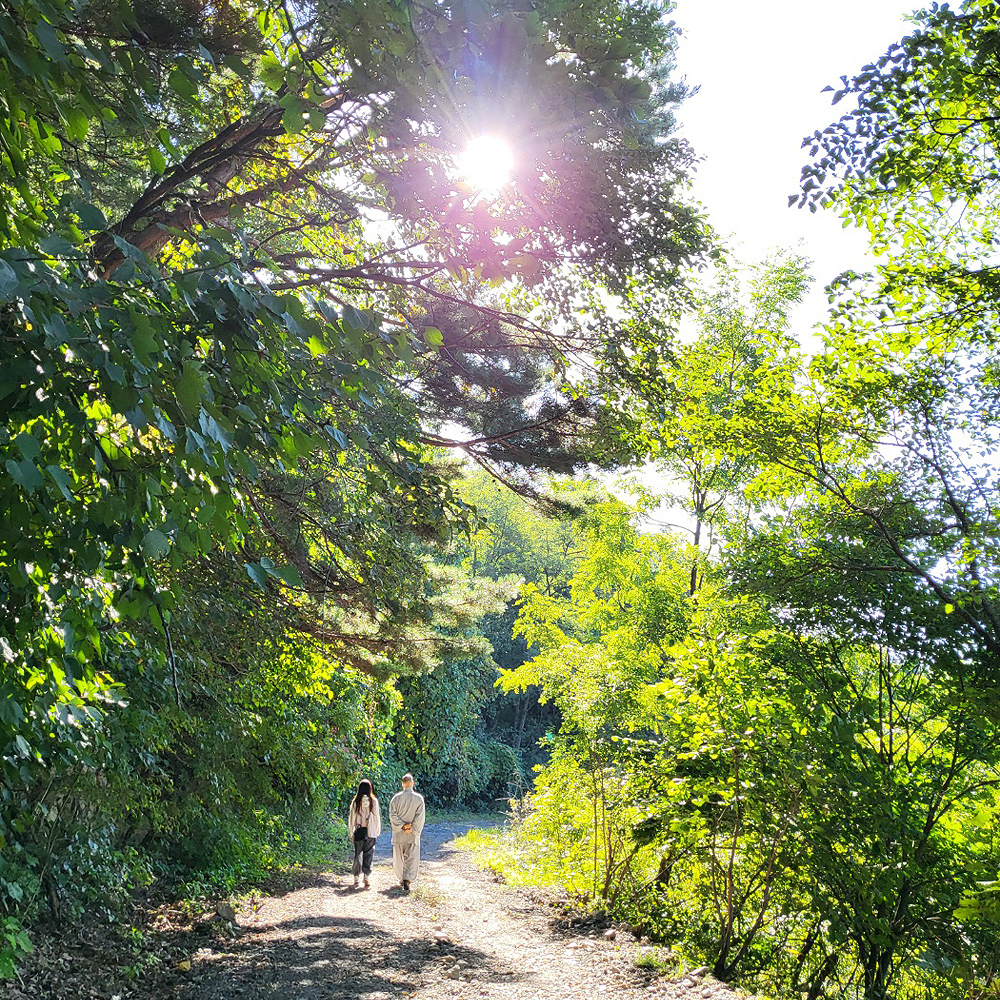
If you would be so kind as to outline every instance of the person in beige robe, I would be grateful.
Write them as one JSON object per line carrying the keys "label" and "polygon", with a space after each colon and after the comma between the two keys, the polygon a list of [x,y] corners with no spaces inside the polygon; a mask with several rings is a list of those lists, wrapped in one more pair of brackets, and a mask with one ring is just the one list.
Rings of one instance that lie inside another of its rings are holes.
{"label": "person in beige robe", "polygon": [[395,794],[390,803],[389,815],[392,832],[392,852],[394,872],[404,891],[409,891],[411,882],[417,878],[420,859],[420,837],[425,821],[425,806],[423,796],[414,791],[414,778],[408,773],[402,777],[402,790]]}

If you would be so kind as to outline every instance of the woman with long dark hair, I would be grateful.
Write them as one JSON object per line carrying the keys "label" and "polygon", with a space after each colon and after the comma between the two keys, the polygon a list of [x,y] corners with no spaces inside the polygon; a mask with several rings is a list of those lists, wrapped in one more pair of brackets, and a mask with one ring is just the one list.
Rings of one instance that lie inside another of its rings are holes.
{"label": "woman with long dark hair", "polygon": [[365,888],[369,887],[373,856],[376,840],[381,831],[380,807],[370,780],[364,778],[360,783],[356,794],[351,802],[348,820],[348,834],[354,846],[354,857],[352,867],[355,888],[359,883],[359,876],[363,873]]}

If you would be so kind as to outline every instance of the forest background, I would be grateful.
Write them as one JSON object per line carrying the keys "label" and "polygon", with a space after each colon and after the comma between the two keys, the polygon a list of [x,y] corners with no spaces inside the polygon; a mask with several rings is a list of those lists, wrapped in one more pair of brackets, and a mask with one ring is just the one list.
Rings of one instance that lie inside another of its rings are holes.
{"label": "forest background", "polygon": [[[634,2],[337,2],[269,6],[29,1],[0,6],[0,450],[0,649],[4,700],[0,704],[0,975],[13,975],[40,921],[112,920],[135,888],[195,874],[229,885],[326,846],[351,785],[367,774],[386,790],[410,767],[435,806],[520,802],[511,832],[483,848],[508,879],[559,884],[725,978],[773,996],[995,996],[998,950],[997,446],[995,139],[1000,7],[984,0],[926,11],[906,38],[842,85],[848,113],[808,141],[799,204],[839,212],[868,230],[878,267],[834,281],[820,342],[803,351],[788,318],[809,284],[805,263],[791,254],[739,270],[687,193],[694,152],[674,134],[676,29],[661,4]],[[657,496],[608,492],[608,473],[653,463],[686,510],[681,526],[656,524]],[[457,165],[481,134],[508,135],[515,161],[508,183],[483,187]]]}

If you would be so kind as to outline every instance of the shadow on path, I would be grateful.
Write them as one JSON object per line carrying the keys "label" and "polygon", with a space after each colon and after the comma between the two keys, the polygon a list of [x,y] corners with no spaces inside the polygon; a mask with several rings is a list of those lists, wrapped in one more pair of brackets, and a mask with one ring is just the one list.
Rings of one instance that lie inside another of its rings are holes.
{"label": "shadow on path", "polygon": [[[190,956],[191,969],[168,968],[142,979],[130,996],[136,1000],[395,1000],[410,996],[424,985],[444,977],[447,969],[460,960],[475,971],[478,985],[521,978],[517,970],[499,964],[495,956],[437,937],[407,938],[377,924],[368,914],[383,907],[406,906],[407,894],[392,881],[390,837],[379,837],[371,889],[355,888],[330,873],[319,873],[296,880],[303,899],[293,902],[289,894],[281,894],[287,904],[311,910],[272,924],[264,923],[241,929],[236,939],[220,939],[217,926],[174,933],[169,943],[174,954]],[[422,839],[424,861],[446,863],[455,851],[448,843],[473,827],[489,827],[497,823],[473,822],[429,824]],[[332,915],[321,911],[349,907],[353,913]]]}
{"label": "shadow on path", "polygon": [[[237,940],[224,943],[225,952],[204,947],[203,939],[186,942],[192,950],[192,968],[188,971],[172,969],[142,983],[133,996],[138,1000],[303,1000],[342,1000],[364,998],[391,1000],[410,995],[428,980],[443,977],[445,955],[464,960],[471,967],[485,967],[487,956],[477,950],[426,939],[401,940],[361,916],[304,916],[259,928]],[[513,971],[501,970],[488,977],[509,982]]]}

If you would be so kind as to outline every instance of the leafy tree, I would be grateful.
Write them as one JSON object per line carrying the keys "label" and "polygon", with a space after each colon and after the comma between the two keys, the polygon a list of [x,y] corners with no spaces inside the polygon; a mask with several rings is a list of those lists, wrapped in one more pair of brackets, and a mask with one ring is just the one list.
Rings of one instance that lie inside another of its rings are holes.
{"label": "leafy tree", "polygon": [[488,655],[474,659],[444,661],[429,674],[401,678],[398,683],[402,703],[393,736],[393,748],[401,767],[420,772],[422,783],[432,802],[491,806],[519,792],[524,784],[523,770],[515,750],[490,734],[483,725],[482,706],[492,695],[497,673],[495,664]]}
{"label": "leafy tree", "polygon": [[[941,616],[957,615],[956,630],[979,649],[977,683],[991,684],[997,648],[996,552],[990,512],[995,485],[996,302],[988,256],[996,214],[988,184],[995,160],[991,80],[995,70],[996,4],[969,3],[956,10],[936,6],[916,19],[914,31],[843,86],[834,99],[850,94],[858,108],[807,142],[816,161],[804,169],[801,204],[831,204],[870,228],[875,247],[884,251],[875,276],[846,275],[836,288],[827,351],[812,367],[815,402],[807,436],[816,440],[807,474],[857,540],[852,556],[872,581],[913,579],[925,608],[919,616],[935,629]],[[849,451],[830,441],[839,430],[851,441],[852,455],[864,463],[865,472],[848,471]]]}
{"label": "leafy tree", "polygon": [[773,434],[770,419],[776,404],[786,399],[791,388],[797,350],[788,330],[790,309],[800,300],[808,281],[803,260],[788,256],[767,261],[742,274],[736,270],[719,270],[713,288],[698,297],[698,338],[674,349],[662,377],[670,386],[676,402],[661,418],[655,452],[660,470],[673,478],[684,493],[684,510],[693,520],[692,542],[699,556],[692,562],[689,588],[692,595],[699,588],[705,562],[726,533],[727,522],[739,516],[741,490],[756,470],[755,444]]}
{"label": "leafy tree", "polygon": [[608,894],[614,870],[621,864],[619,830],[626,815],[612,771],[615,754],[608,736],[643,726],[638,692],[659,679],[664,649],[684,633],[688,617],[683,580],[677,575],[674,545],[669,539],[636,536],[630,510],[614,500],[597,506],[588,527],[586,552],[571,581],[568,593],[548,595],[529,584],[515,630],[537,654],[515,669],[503,672],[500,683],[505,692],[539,686],[543,703],[552,700],[559,709],[560,727],[553,760],[536,783],[535,800],[543,816],[558,816],[566,826],[557,841],[565,868],[578,871],[571,887],[595,896]]}
{"label": "leafy tree", "polygon": [[[11,43],[24,49],[25,58],[5,64],[15,85],[36,65],[31,61],[47,43],[60,70],[52,78],[40,77],[49,89],[23,88],[27,128],[44,112],[44,100],[78,88],[81,93],[97,92],[118,67],[133,68],[134,80],[107,92],[132,94],[133,100],[125,109],[108,105],[108,116],[97,115],[103,109],[87,107],[95,117],[129,118],[134,128],[149,131],[159,124],[164,150],[149,161],[155,178],[119,223],[98,234],[92,253],[103,273],[125,283],[138,274],[140,290],[127,283],[125,300],[116,300],[118,285],[97,286],[93,302],[86,298],[89,279],[82,257],[72,264],[65,283],[74,295],[83,287],[85,298],[71,304],[59,295],[59,254],[72,256],[71,245],[51,241],[44,253],[57,255],[40,270],[27,258],[4,263],[5,288],[12,302],[12,328],[43,335],[44,319],[52,309],[55,334],[45,331],[47,349],[55,377],[63,375],[59,366],[61,309],[85,310],[95,317],[87,335],[98,339],[94,359],[79,343],[73,353],[79,384],[73,397],[84,413],[70,422],[83,428],[98,416],[87,413],[88,406],[106,405],[118,439],[115,446],[130,458],[143,454],[143,461],[160,468],[180,454],[201,451],[201,466],[183,472],[179,482],[202,482],[215,497],[225,483],[240,478],[240,490],[254,492],[262,459],[293,464],[311,454],[343,453],[351,446],[367,450],[365,485],[375,490],[398,481],[409,492],[417,527],[434,518],[430,511],[440,509],[441,480],[431,474],[423,484],[417,477],[430,469],[417,448],[401,445],[401,437],[420,437],[405,387],[416,384],[428,404],[443,375],[429,375],[430,370],[455,354],[456,348],[446,347],[439,327],[428,327],[426,368],[406,377],[400,394],[401,371],[393,368],[412,359],[415,345],[403,326],[389,341],[379,333],[380,315],[347,305],[337,314],[326,300],[311,304],[297,297],[254,293],[246,271],[269,268],[275,288],[287,283],[295,262],[286,254],[272,259],[263,249],[265,239],[253,236],[254,208],[267,202],[267,220],[279,217],[276,201],[303,186],[314,190],[321,177],[333,181],[340,158],[352,157],[344,175],[370,177],[361,167],[401,163],[410,194],[404,211],[396,205],[397,225],[420,229],[420,246],[440,254],[444,248],[412,182],[421,160],[410,148],[403,159],[395,161],[394,126],[414,121],[415,106],[436,106],[438,96],[426,75],[416,76],[412,54],[426,44],[432,24],[410,23],[408,10],[401,15],[370,11],[360,25],[353,13],[343,13],[349,24],[311,12],[304,25],[288,23],[278,16],[262,15],[253,43],[264,52],[257,61],[250,41],[227,65],[218,52],[204,44],[195,56],[178,54],[188,45],[215,37],[213,24],[201,26],[204,31],[158,33],[153,40],[167,45],[168,55],[157,49],[150,55],[143,46],[149,24],[125,21],[111,25],[115,30],[97,35],[89,22],[81,23],[69,16],[46,22],[60,27],[42,29],[40,38],[31,33],[31,19],[17,22]],[[340,258],[350,245],[351,267],[308,283],[318,287],[340,282],[342,300],[404,311],[404,315],[421,316],[431,307],[420,296],[441,297],[428,283],[428,274],[444,273],[444,264],[392,263],[390,248],[383,243],[370,247],[358,212],[374,210],[376,202],[387,209],[386,197],[404,198],[376,169],[370,199],[354,197],[348,219],[336,225],[326,216],[319,220],[326,234],[339,233]],[[474,328],[460,335],[492,338],[484,347],[495,357],[499,338],[509,366],[508,389],[521,401],[536,390],[545,370],[532,363],[522,377],[514,375],[514,352],[534,348],[538,336],[522,324],[524,344],[511,343],[503,321],[514,317],[472,302],[465,294],[444,296],[454,324],[476,316]],[[177,511],[176,523],[204,525],[204,532],[187,547],[192,551],[204,548],[207,539],[233,536],[239,545],[260,516],[260,497],[238,494],[224,487],[220,501],[202,504],[197,487],[191,487],[187,505]],[[629,13],[635,37],[620,40],[618,62],[602,62],[609,82],[631,73],[626,64],[640,51],[663,56],[671,39],[652,8]],[[460,60],[470,58],[469,47],[497,45],[492,23],[486,37],[460,21],[451,23],[451,11],[441,11],[441,27],[453,34],[449,41],[435,34],[430,40],[445,47],[424,53],[430,62],[429,79],[439,80],[441,59],[458,60],[457,78],[465,80],[470,69]],[[170,512],[161,511],[163,524],[142,525],[126,540],[132,552],[145,540],[147,555],[165,556],[172,524]],[[79,232],[72,220],[100,229],[104,223],[98,207],[63,199],[55,220],[72,239]],[[157,289],[158,304],[142,299],[143,262],[136,251],[159,252],[172,267],[167,278],[148,276]],[[527,430],[501,428],[480,443],[497,451],[497,460],[504,461],[503,442],[560,419],[558,412],[528,422]],[[203,228],[207,223],[228,218],[235,205],[253,217],[244,226],[244,242],[233,245],[224,228]],[[201,129],[186,158],[169,130],[180,107],[190,127]],[[35,388],[35,381],[21,377],[33,365],[25,345],[11,369],[12,384],[26,399]],[[147,385],[149,373],[119,363],[127,359],[153,371],[153,382],[160,378],[171,430],[165,432],[158,422],[156,386]],[[14,476],[21,490],[40,488],[29,467],[38,455],[15,454]],[[352,123],[369,119],[373,162],[353,162],[360,149]],[[368,36],[379,28],[379,17],[387,18],[394,44],[373,51]],[[31,153],[40,164],[45,156],[58,162],[61,142],[54,134]],[[40,280],[40,287],[55,287],[55,299],[23,300],[14,297]],[[259,72],[264,88],[276,94],[274,102],[260,101],[247,81],[252,70]],[[455,206],[472,202],[458,190],[452,178],[439,178]],[[590,96],[581,95],[588,114],[603,116],[608,129],[612,120]],[[65,405],[54,386],[43,380],[49,409]],[[79,463],[71,447],[61,463],[51,462],[53,468],[77,470]],[[153,70],[166,70],[170,94],[166,103],[160,102],[160,78]],[[254,455],[242,421],[250,421],[257,430],[258,455]],[[555,76],[571,84],[577,69],[560,62]],[[460,247],[449,248],[447,265],[462,271]],[[638,137],[651,129],[648,119],[629,133],[640,156]],[[16,432],[37,415],[28,408],[11,424]],[[468,373],[474,351],[464,344],[458,363]],[[122,514],[104,514],[108,522],[122,523],[134,499],[124,501]],[[549,72],[547,57],[529,47],[539,72]],[[171,336],[182,329],[188,332],[177,344],[178,357],[170,354]],[[368,252],[378,261],[371,273],[357,262]],[[574,401],[564,412],[585,417],[586,404]],[[84,373],[98,370],[107,384],[88,384]],[[69,487],[68,481],[51,485],[55,503]],[[11,161],[11,177],[20,177],[35,161],[19,166]],[[520,16],[510,15],[505,23],[509,30],[524,28]],[[661,159],[665,151],[650,140],[646,155]],[[417,279],[393,278],[393,270],[414,269]],[[565,30],[558,6],[552,11],[553,29]],[[81,122],[76,142],[84,144],[91,132]],[[326,252],[318,245],[307,248],[310,262]],[[302,574],[302,558],[294,571],[285,571],[293,584]],[[342,207],[350,200],[346,194],[325,194]],[[394,102],[384,97],[394,89],[403,109],[397,114]],[[426,139],[426,157],[440,157],[440,152]],[[272,517],[263,525],[273,541],[277,540]],[[207,439],[203,442],[187,438],[187,427]],[[129,469],[118,468],[118,493]],[[179,315],[163,304],[170,301],[182,304]],[[97,191],[91,197],[107,206],[112,202]],[[106,463],[102,454],[94,465],[98,476]],[[270,340],[261,333],[270,322],[275,328]],[[484,420],[482,408],[465,406],[467,418],[476,410]],[[265,580],[268,570],[262,563],[256,578]],[[444,138],[455,149],[459,138],[450,134]],[[527,457],[523,443],[516,444],[522,461]],[[379,431],[368,425],[368,417],[382,425]],[[288,209],[301,210],[300,202],[287,202]],[[213,137],[212,130],[223,120],[227,123]],[[162,162],[168,153],[176,162],[169,166]],[[400,296],[410,294],[411,306],[405,306]],[[574,33],[583,27],[570,16]],[[374,399],[392,400],[380,409]],[[106,343],[112,343],[111,356],[105,359]],[[223,456],[235,445],[233,461]],[[237,519],[230,516],[233,509],[243,506]],[[157,430],[143,438],[147,425]],[[318,221],[307,214],[306,226]],[[317,56],[310,63],[305,61],[307,53]],[[201,185],[196,196],[190,185]],[[67,332],[80,337],[74,326]],[[147,167],[133,165],[141,174]],[[20,440],[31,451],[27,437]],[[165,481],[176,481],[172,471]],[[562,183],[555,174],[550,183]],[[587,258],[596,267],[598,257]],[[542,461],[536,452],[531,461]],[[448,408],[441,414],[456,415]]]}
{"label": "leafy tree", "polygon": [[[569,469],[597,456],[585,441],[589,430],[614,417],[600,394],[573,385],[573,362],[595,346],[560,321],[578,275],[621,287],[641,264],[674,275],[704,248],[702,223],[678,196],[690,153],[669,137],[669,107],[680,94],[655,75],[669,63],[675,33],[658,5],[548,4],[533,12],[508,7],[320,4],[286,10],[193,4],[85,7],[48,0],[6,7],[0,26],[0,189],[11,210],[0,225],[1,449],[0,526],[3,782],[0,835],[30,858],[23,866],[38,882],[55,866],[32,827],[52,817],[48,778],[60,774],[59,796],[118,765],[130,788],[162,769],[162,836],[180,837],[183,825],[169,798],[191,790],[203,831],[271,774],[273,808],[345,773],[338,763],[317,771],[302,752],[319,725],[358,726],[358,717],[330,715],[324,692],[344,692],[343,661],[377,676],[429,663],[414,647],[452,655],[463,638],[428,623],[447,600],[418,549],[470,519],[433,450],[457,426],[464,451],[518,479],[518,467]],[[504,197],[471,190],[453,172],[454,154],[506,106],[518,111],[520,174]],[[226,619],[227,635],[211,635],[210,580],[222,581],[220,594],[246,596],[244,573],[278,611],[272,631],[254,632],[239,612]],[[199,768],[199,754],[237,746],[245,764],[215,778]],[[549,300],[549,325],[526,318],[530,303],[516,283]],[[257,751],[281,732],[281,762]],[[142,759],[141,733],[156,733],[153,753]],[[8,886],[3,906],[14,912],[24,901]]]}
{"label": "leafy tree", "polygon": [[922,984],[928,991],[966,989],[977,980],[987,982],[995,973],[992,942],[981,934],[971,934],[953,914],[966,884],[992,862],[976,826],[993,813],[991,789],[1000,777],[996,752],[996,719],[980,716],[979,698],[960,682],[947,686],[932,679],[918,658],[908,658],[884,646],[852,651],[831,649],[813,663],[823,673],[820,717],[827,717],[834,736],[809,788],[810,824],[804,846],[816,885],[812,903],[828,920],[833,944],[845,937],[855,943],[864,997],[890,996],[905,982]]}
{"label": "leafy tree", "polygon": [[[850,96],[857,105],[841,119],[803,142],[815,160],[803,169],[802,193],[791,199],[814,210],[821,205],[837,205],[866,226],[886,245],[902,251],[935,251],[921,235],[931,230],[938,242],[948,233],[979,238],[986,234],[978,230],[992,212],[990,189],[996,146],[995,101],[997,4],[972,0],[955,9],[938,4],[913,17],[915,29],[852,78],[843,77],[833,103]],[[981,274],[988,286],[990,267]]]}
{"label": "leafy tree", "polygon": [[564,591],[581,554],[580,516],[603,496],[602,491],[589,479],[568,480],[555,478],[549,480],[542,508],[528,503],[482,470],[466,473],[459,486],[463,499],[475,508],[479,520],[475,530],[456,539],[453,550],[469,576],[500,580],[517,577],[550,595]]}
{"label": "leafy tree", "polygon": [[[986,351],[967,330],[937,321],[916,302],[904,302],[891,318],[875,309],[882,292],[860,289],[841,295],[826,332],[826,344],[816,358],[800,361],[794,389],[775,401],[765,434],[755,435],[757,472],[744,494],[758,512],[747,520],[744,539],[731,535],[726,566],[740,592],[764,596],[798,638],[817,645],[804,658],[792,651],[784,662],[793,689],[813,674],[811,715],[821,727],[827,717],[834,739],[813,741],[814,765],[825,774],[819,794],[809,785],[798,822],[809,859],[812,904],[835,936],[825,946],[831,959],[838,938],[855,942],[862,992],[873,999],[889,995],[902,983],[927,980],[957,989],[959,980],[989,982],[994,958],[983,936],[972,946],[954,912],[963,890],[990,864],[969,817],[990,813],[997,766],[991,691],[995,682],[994,544],[988,511],[994,478],[993,391]],[[852,974],[837,964],[828,973],[847,982]],[[864,830],[852,827],[853,815],[863,816]],[[823,936],[810,931],[813,948]]]}
{"label": "leafy tree", "polygon": [[[677,380],[691,391],[679,441],[734,474],[720,500],[721,560],[703,559],[706,583],[692,589],[689,564],[677,617],[668,641],[637,625],[686,550],[631,537],[603,550],[592,541],[567,597],[531,600],[521,620],[541,653],[505,681],[514,685],[533,679],[559,702],[563,721],[557,752],[535,786],[541,809],[524,821],[527,835],[560,845],[547,871],[609,904],[726,976],[744,976],[772,989],[790,984],[812,998],[834,989],[855,990],[873,1000],[907,990],[956,991],[993,980],[995,956],[987,926],[955,916],[976,879],[992,877],[993,854],[980,829],[993,813],[997,775],[991,618],[995,575],[987,496],[993,491],[992,381],[985,348],[923,325],[904,351],[898,329],[881,325],[861,295],[841,297],[819,356],[805,359],[787,340],[760,331],[737,340],[754,362],[734,367],[725,351],[686,358]],[[546,817],[556,813],[565,829],[548,829]]]}
{"label": "leafy tree", "polygon": [[[550,479],[542,510],[480,469],[469,470],[455,483],[458,494],[477,511],[474,529],[456,537],[440,560],[451,568],[438,571],[469,583],[449,590],[448,599],[463,606],[466,625],[455,630],[456,652],[443,658],[428,672],[401,678],[397,684],[403,700],[394,727],[393,743],[401,768],[419,768],[428,793],[438,802],[494,802],[523,793],[527,769],[546,755],[538,742],[557,721],[552,707],[539,705],[536,690],[507,697],[495,691],[498,669],[517,667],[529,657],[525,642],[513,634],[522,584],[534,584],[551,594],[565,591],[584,542],[580,519],[599,494],[595,483]],[[476,656],[469,656],[475,635],[481,644]],[[448,620],[437,614],[434,618],[439,629]]]}
{"label": "leafy tree", "polygon": [[[993,473],[992,389],[968,341],[899,347],[897,331],[865,322],[859,298],[830,325],[827,348],[799,377],[803,388],[783,414],[783,439],[747,490],[763,512],[750,522],[744,543],[729,553],[736,586],[767,597],[799,635],[831,644],[819,661],[825,676],[814,716],[851,730],[824,753],[832,775],[824,781],[824,806],[806,840],[833,919],[831,928],[855,941],[865,997],[890,996],[894,982],[920,976],[912,948],[922,941],[926,960],[951,974],[993,976],[988,947],[958,944],[966,932],[952,915],[963,888],[980,876],[984,860],[968,817],[990,809],[991,789],[997,780],[992,690],[995,684],[995,558],[988,507]],[[846,803],[830,804],[837,789],[844,789],[865,819],[869,840],[863,848],[861,830],[849,832]],[[844,835],[866,862],[860,872],[837,846]],[[840,816],[832,827],[823,816]],[[860,721],[870,736],[859,738]]]}
{"label": "leafy tree", "polygon": [[[532,811],[515,834],[516,855],[504,864],[511,877],[550,877],[594,898],[728,980],[735,977],[769,990],[792,987],[811,997],[852,990],[874,1000],[906,989],[948,992],[991,981],[996,957],[987,928],[965,925],[954,913],[973,883],[996,862],[984,825],[993,822],[998,767],[995,712],[962,672],[967,653],[924,633],[899,641],[914,611],[868,596],[869,634],[857,629],[857,618],[800,612],[794,586],[772,563],[758,578],[773,585],[768,602],[723,590],[717,566],[693,598],[688,595],[688,554],[671,539],[629,534],[627,514],[608,509],[566,597],[530,596],[518,626],[539,649],[537,657],[502,678],[505,688],[537,683],[559,705],[562,722],[550,759],[535,782]],[[814,568],[806,592],[837,591],[833,579],[817,580]],[[798,551],[785,540],[784,559],[794,566]]]}

